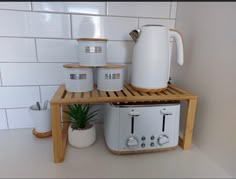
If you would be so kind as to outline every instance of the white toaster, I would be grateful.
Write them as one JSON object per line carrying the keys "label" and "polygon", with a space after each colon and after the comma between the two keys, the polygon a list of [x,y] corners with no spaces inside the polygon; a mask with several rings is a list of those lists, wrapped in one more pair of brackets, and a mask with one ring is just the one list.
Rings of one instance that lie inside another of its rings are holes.
{"label": "white toaster", "polygon": [[150,152],[162,150],[168,150],[176,148],[178,144],[179,134],[180,105],[179,103],[170,103],[166,104],[154,103],[109,103],[105,105],[104,126],[104,131],[105,141],[108,148],[111,152],[119,154],[137,153]]}

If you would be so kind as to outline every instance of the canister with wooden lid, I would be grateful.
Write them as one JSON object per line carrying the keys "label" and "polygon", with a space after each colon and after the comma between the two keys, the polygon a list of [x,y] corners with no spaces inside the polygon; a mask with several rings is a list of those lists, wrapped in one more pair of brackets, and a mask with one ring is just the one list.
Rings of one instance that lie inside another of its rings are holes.
{"label": "canister with wooden lid", "polygon": [[124,77],[124,65],[120,65],[110,64],[102,67],[98,67],[97,70],[97,88],[98,90],[107,91],[119,91],[123,89]]}
{"label": "canister with wooden lid", "polygon": [[81,39],[77,39],[78,43],[79,55],[79,59],[80,65],[87,66],[102,66],[106,65],[107,53],[107,39],[99,38],[79,38]]}
{"label": "canister with wooden lid", "polygon": [[92,91],[93,89],[93,72],[91,67],[78,65],[79,64],[65,64],[64,66],[63,64],[65,75],[65,87],[67,91],[72,92],[83,92]]}

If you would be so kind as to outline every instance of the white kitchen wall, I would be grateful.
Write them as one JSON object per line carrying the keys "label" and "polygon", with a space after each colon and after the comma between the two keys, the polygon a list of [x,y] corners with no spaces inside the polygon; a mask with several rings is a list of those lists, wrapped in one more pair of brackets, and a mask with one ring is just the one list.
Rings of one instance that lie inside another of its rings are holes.
{"label": "white kitchen wall", "polygon": [[[79,57],[76,38],[87,37],[97,37],[109,39],[108,44],[108,63],[120,63],[126,65],[126,82],[129,82],[132,59],[132,54],[134,43],[128,34],[132,30],[146,24],[161,24],[171,28],[175,27],[176,8],[177,2],[0,2],[0,102],[0,129],[29,128],[34,126],[28,114],[28,107],[38,101],[50,100],[52,96],[60,84],[64,83],[63,78],[63,70],[62,66],[64,63],[79,62]],[[102,108],[102,104],[96,107]]]}
{"label": "white kitchen wall", "polygon": [[234,179],[236,176],[236,157],[235,153],[236,149],[236,114],[235,110],[236,88],[235,82],[236,70],[236,62],[235,57],[236,47],[235,43],[236,39],[236,23],[234,19],[236,15],[236,2],[179,2],[178,5],[176,21],[176,28],[182,33],[185,46],[185,63],[182,67],[176,66],[176,59],[172,59],[172,68],[173,82],[198,96],[198,101],[193,136],[194,144],[203,152],[207,154],[210,159],[218,163],[223,168],[231,174]]}

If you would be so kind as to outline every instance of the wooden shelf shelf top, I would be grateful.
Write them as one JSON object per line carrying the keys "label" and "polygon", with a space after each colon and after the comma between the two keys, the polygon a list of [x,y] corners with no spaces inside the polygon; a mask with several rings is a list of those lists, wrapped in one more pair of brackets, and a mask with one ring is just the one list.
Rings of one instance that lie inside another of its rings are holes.
{"label": "wooden shelf shelf top", "polygon": [[135,102],[133,101],[140,102],[156,101],[175,100],[179,100],[196,99],[197,97],[188,92],[177,87],[171,84],[169,84],[167,88],[161,92],[140,92],[133,89],[130,84],[124,84],[123,89],[124,90],[118,91],[103,91],[97,90],[96,86],[93,91],[87,92],[70,92],[66,91],[65,86],[64,84],[59,87],[57,91],[51,100],[51,104],[69,104],[78,103],[82,104],[89,103],[99,103],[120,102]]}

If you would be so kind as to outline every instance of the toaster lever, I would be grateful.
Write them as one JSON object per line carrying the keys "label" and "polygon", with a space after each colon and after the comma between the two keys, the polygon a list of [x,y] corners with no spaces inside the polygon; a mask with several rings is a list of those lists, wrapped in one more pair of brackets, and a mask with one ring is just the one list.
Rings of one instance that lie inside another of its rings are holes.
{"label": "toaster lever", "polygon": [[140,114],[140,112],[138,111],[130,111],[128,114],[132,116],[139,116]]}
{"label": "toaster lever", "polygon": [[160,110],[160,113],[163,115],[172,115],[172,112],[168,111],[163,109],[164,110]]}

